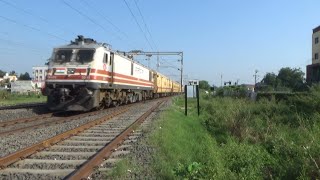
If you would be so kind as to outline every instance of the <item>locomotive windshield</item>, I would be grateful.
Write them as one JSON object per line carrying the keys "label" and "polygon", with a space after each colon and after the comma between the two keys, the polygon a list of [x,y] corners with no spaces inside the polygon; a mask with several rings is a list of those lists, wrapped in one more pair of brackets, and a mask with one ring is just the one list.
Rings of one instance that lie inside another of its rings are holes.
{"label": "locomotive windshield", "polygon": [[54,57],[54,62],[57,63],[61,64],[65,63],[78,64],[82,64],[91,62],[93,59],[93,55],[94,57],[95,50],[91,49],[60,49],[56,51]]}
{"label": "locomotive windshield", "polygon": [[76,57],[76,61],[82,63],[84,63],[91,62],[93,59],[94,50],[79,50],[77,53]]}
{"label": "locomotive windshield", "polygon": [[58,50],[55,55],[54,61],[60,63],[70,62],[71,60],[72,54],[72,50]]}

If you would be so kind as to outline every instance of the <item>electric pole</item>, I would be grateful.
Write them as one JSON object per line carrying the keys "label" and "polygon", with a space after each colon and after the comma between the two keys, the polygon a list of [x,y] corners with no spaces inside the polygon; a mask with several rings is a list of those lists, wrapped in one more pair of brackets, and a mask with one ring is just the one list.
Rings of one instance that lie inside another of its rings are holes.
{"label": "electric pole", "polygon": [[159,71],[160,62],[159,61],[159,52],[157,52],[158,56],[157,54],[157,71]]}
{"label": "electric pole", "polygon": [[221,73],[221,83],[220,87],[222,87],[222,81],[223,75]]}
{"label": "electric pole", "polygon": [[255,74],[253,75],[255,79],[255,86],[257,82],[257,80],[258,74],[257,76],[258,70],[255,70]]}

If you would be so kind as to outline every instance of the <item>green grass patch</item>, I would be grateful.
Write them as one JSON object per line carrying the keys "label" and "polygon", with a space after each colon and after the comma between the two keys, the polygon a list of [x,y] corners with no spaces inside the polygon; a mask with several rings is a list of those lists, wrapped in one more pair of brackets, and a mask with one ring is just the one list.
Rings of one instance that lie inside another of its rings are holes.
{"label": "green grass patch", "polygon": [[124,179],[126,176],[128,172],[129,169],[130,171],[130,163],[128,159],[124,159],[120,161],[121,162],[116,163],[116,165],[112,170],[107,173],[107,177],[111,179]]}
{"label": "green grass patch", "polygon": [[220,152],[215,151],[217,144],[206,130],[201,124],[196,115],[196,111],[193,109],[189,109],[189,116],[185,117],[181,99],[177,99],[169,110],[165,111],[157,125],[158,129],[154,132],[150,138],[151,143],[156,147],[156,154],[154,154],[154,161],[153,165],[154,171],[158,179],[176,179],[177,177],[184,178],[204,178],[211,174],[213,178],[225,177],[225,173],[223,170],[223,163],[219,160],[221,157]]}
{"label": "green grass patch", "polygon": [[[158,179],[319,179],[320,175],[320,93],[320,86],[312,89],[307,93],[294,95],[284,100],[262,99],[256,102],[241,98],[228,98],[214,97],[202,94],[200,102],[200,114],[198,118],[195,99],[188,99],[188,116],[184,116],[184,101],[182,97],[175,98],[171,107],[162,113],[160,119],[155,124],[156,128],[148,138],[148,142],[156,149],[152,155],[153,160],[150,171]],[[131,164],[128,168],[136,166]]]}
{"label": "green grass patch", "polygon": [[0,106],[14,105],[26,103],[31,103],[46,102],[47,97],[40,94],[37,94],[31,93],[27,95],[23,94],[12,94],[8,92],[4,91],[0,91]]}

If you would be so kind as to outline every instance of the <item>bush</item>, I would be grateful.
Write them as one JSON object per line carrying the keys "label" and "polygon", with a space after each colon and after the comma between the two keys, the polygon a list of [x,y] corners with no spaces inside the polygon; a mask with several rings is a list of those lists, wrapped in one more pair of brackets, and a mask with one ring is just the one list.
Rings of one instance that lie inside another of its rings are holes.
{"label": "bush", "polygon": [[285,178],[283,179],[311,178],[320,177],[320,172],[319,168],[320,162],[320,142],[316,140],[320,138],[320,88],[312,88],[309,94],[299,94],[289,97],[285,100],[276,101],[275,99],[268,100],[264,99],[254,102],[243,99],[221,98],[214,98],[206,102],[202,102],[202,114],[203,124],[220,146],[226,160],[225,164],[227,168],[233,173],[232,177],[238,179]]}
{"label": "bush", "polygon": [[245,143],[239,143],[229,139],[228,143],[223,146],[224,151],[224,160],[225,158],[227,168],[232,172],[237,179],[260,179],[264,178],[264,179],[272,177],[271,172],[271,168],[274,162],[274,160],[267,151],[259,146],[252,145]]}

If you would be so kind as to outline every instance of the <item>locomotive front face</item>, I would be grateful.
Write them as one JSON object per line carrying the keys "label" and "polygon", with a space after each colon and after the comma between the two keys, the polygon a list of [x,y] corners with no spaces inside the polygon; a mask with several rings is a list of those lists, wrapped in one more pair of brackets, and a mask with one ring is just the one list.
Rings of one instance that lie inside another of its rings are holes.
{"label": "locomotive front face", "polygon": [[46,88],[45,93],[48,97],[48,105],[51,110],[85,111],[92,109],[96,104],[96,94],[98,93],[94,83],[90,82],[90,77],[91,67],[94,62],[94,58],[96,49],[90,48],[72,47],[74,48],[58,48],[54,50],[51,60],[49,64],[48,74],[46,82]]}

